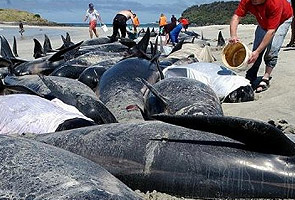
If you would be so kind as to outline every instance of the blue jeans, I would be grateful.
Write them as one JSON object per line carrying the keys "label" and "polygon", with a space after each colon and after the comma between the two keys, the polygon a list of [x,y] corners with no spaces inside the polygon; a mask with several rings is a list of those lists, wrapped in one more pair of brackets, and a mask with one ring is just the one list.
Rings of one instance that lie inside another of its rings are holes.
{"label": "blue jeans", "polygon": [[[252,83],[257,79],[257,75],[262,59],[264,53],[265,51],[264,60],[266,66],[274,68],[276,66],[279,52],[289,28],[293,17],[291,17],[278,27],[272,40],[266,48],[260,53],[258,58],[253,65],[247,72],[246,74],[246,78]],[[262,41],[267,31],[263,29],[258,25],[255,32],[255,37],[253,47],[253,51],[255,51],[258,47]]]}

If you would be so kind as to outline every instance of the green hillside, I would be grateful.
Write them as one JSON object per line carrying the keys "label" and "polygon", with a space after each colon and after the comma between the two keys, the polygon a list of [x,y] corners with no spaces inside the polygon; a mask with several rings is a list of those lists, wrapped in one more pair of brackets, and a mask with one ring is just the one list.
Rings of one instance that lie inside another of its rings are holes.
{"label": "green hillside", "polygon": [[20,21],[24,23],[24,24],[35,25],[55,25],[55,23],[53,22],[49,22],[48,20],[44,19],[38,14],[28,13],[30,12],[25,11],[10,9],[0,9],[0,22],[5,23],[19,23]]}
{"label": "green hillside", "polygon": [[[239,1],[233,1],[227,2],[222,1],[218,2],[214,2],[209,4],[195,5],[188,8],[182,13],[182,16],[188,18],[192,24],[194,24],[200,26],[218,24],[218,25],[223,24],[229,24],[231,18],[239,3]],[[247,15],[242,21],[241,23],[248,24],[256,24],[256,19],[251,15]]]}

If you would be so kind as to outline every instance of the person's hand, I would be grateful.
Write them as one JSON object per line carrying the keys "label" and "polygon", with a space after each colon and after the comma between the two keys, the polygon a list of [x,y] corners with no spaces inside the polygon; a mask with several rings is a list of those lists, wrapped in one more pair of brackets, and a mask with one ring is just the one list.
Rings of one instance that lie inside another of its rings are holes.
{"label": "person's hand", "polygon": [[257,51],[253,51],[251,54],[251,55],[248,61],[248,64],[253,63],[256,61],[259,56],[259,53]]}
{"label": "person's hand", "polygon": [[240,41],[240,39],[236,36],[234,36],[229,39],[229,43],[236,43]]}

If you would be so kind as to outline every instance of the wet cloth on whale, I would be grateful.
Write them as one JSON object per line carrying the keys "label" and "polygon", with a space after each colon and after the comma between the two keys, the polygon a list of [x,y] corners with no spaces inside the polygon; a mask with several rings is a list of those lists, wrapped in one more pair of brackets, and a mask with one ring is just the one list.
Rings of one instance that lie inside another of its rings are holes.
{"label": "wet cloth on whale", "polygon": [[209,63],[197,62],[199,63],[194,63],[186,65],[172,65],[164,69],[163,71],[165,78],[173,77],[177,76],[191,78],[199,81],[211,87],[215,92],[220,99],[224,98],[229,94],[242,86],[250,86],[250,81],[245,78],[241,76],[237,75],[232,71],[222,66],[213,63]]}
{"label": "wet cloth on whale", "polygon": [[92,120],[86,117],[81,113],[74,107],[64,103],[58,99],[54,99],[51,101],[45,99],[34,95],[20,94],[12,94],[10,95],[0,96],[0,134],[4,134],[8,135],[11,134],[34,133],[41,133],[54,132],[58,126],[67,120],[75,118],[80,118],[92,121]]}

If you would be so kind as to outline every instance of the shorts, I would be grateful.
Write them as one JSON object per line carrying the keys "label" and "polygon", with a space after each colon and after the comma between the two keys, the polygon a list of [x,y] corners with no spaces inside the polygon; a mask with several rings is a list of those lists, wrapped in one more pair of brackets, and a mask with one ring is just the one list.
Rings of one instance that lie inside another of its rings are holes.
{"label": "shorts", "polygon": [[89,28],[91,29],[95,29],[96,27],[97,23],[94,19],[94,21],[89,22]]}

